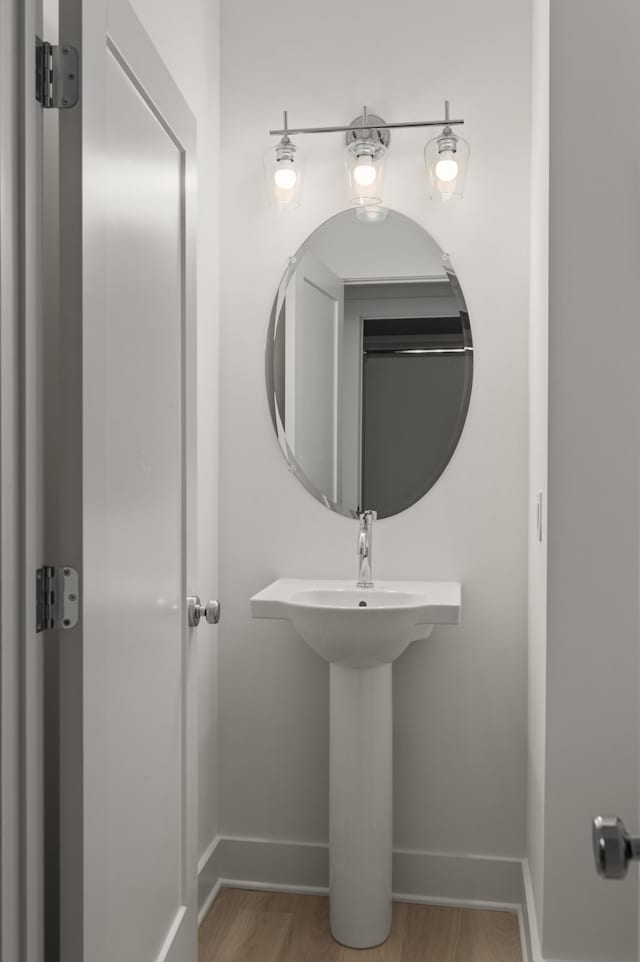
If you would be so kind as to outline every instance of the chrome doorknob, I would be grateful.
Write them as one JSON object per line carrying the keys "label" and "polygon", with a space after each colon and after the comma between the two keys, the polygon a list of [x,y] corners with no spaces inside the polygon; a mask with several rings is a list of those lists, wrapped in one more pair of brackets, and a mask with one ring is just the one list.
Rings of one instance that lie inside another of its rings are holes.
{"label": "chrome doorknob", "polygon": [[215,600],[209,600],[206,606],[202,606],[199,596],[192,596],[187,599],[188,603],[188,620],[189,626],[193,628],[198,626],[202,617],[210,624],[219,624],[221,613],[221,606],[219,601]]}
{"label": "chrome doorknob", "polygon": [[594,857],[598,873],[605,879],[620,879],[626,877],[629,861],[640,859],[640,836],[633,836],[628,833],[621,819],[616,816],[597,816],[593,821],[592,834]]}

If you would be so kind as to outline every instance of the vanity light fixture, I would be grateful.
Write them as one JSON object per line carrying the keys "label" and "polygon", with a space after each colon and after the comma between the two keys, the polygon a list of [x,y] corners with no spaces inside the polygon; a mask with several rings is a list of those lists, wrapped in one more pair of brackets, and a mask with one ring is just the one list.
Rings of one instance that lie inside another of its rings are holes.
{"label": "vanity light fixture", "polygon": [[284,127],[281,132],[282,136],[275,148],[270,148],[264,156],[264,168],[267,187],[272,205],[277,208],[284,209],[293,209],[300,206],[304,163],[304,157],[299,148],[289,139],[287,110],[284,114]]}
{"label": "vanity light fixture", "polygon": [[381,117],[368,112],[366,105],[361,115],[349,125],[290,129],[285,111],[283,129],[271,130],[270,135],[282,137],[280,142],[265,155],[265,173],[272,202],[276,207],[291,208],[299,206],[301,199],[301,178],[302,170],[300,152],[290,139],[290,135],[344,132],[346,136],[345,158],[350,205],[356,208],[358,219],[369,222],[384,221],[382,202],[383,178],[392,129],[439,126],[443,127],[442,133],[425,146],[425,159],[432,198],[444,199],[462,196],[470,149],[468,143],[454,133],[451,127],[465,123],[462,119],[450,119],[449,101],[445,101],[445,121],[417,121],[387,124]]}

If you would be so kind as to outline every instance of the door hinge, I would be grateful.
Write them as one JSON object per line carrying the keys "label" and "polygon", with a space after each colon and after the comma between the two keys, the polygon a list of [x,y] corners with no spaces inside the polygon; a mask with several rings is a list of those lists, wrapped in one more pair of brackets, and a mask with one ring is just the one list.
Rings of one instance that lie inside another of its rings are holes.
{"label": "door hinge", "polygon": [[36,72],[36,99],[46,108],[68,109],[76,105],[79,97],[79,54],[76,48],[68,44],[53,45],[36,38],[35,66]]}
{"label": "door hinge", "polygon": [[67,630],[77,625],[79,617],[79,579],[77,570],[68,566],[60,567],[44,566],[36,570],[36,632],[57,628]]}

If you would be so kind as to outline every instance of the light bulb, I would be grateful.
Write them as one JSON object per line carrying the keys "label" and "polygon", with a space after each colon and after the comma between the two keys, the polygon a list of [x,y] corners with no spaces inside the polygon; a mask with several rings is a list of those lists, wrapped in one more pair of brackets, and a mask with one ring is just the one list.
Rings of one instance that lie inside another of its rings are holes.
{"label": "light bulb", "polygon": [[369,157],[366,157],[359,160],[357,165],[354,170],[353,175],[355,181],[359,186],[368,187],[372,185],[376,179],[376,170]]}
{"label": "light bulb", "polygon": [[274,180],[277,187],[283,190],[290,190],[295,186],[297,179],[296,171],[292,160],[288,159],[278,160],[278,166],[274,174]]}
{"label": "light bulb", "polygon": [[435,167],[435,172],[436,176],[440,181],[449,182],[455,180],[458,174],[458,163],[452,150],[446,150],[441,152]]}

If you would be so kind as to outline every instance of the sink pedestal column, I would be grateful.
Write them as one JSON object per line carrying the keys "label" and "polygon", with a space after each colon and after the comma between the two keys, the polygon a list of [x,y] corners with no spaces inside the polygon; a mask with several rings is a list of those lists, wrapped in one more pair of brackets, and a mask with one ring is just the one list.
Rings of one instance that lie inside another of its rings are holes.
{"label": "sink pedestal column", "polygon": [[389,935],[391,924],[392,822],[392,665],[388,664],[370,668],[350,668],[330,664],[330,922],[332,935],[339,942],[352,948],[368,948],[383,943]]}

